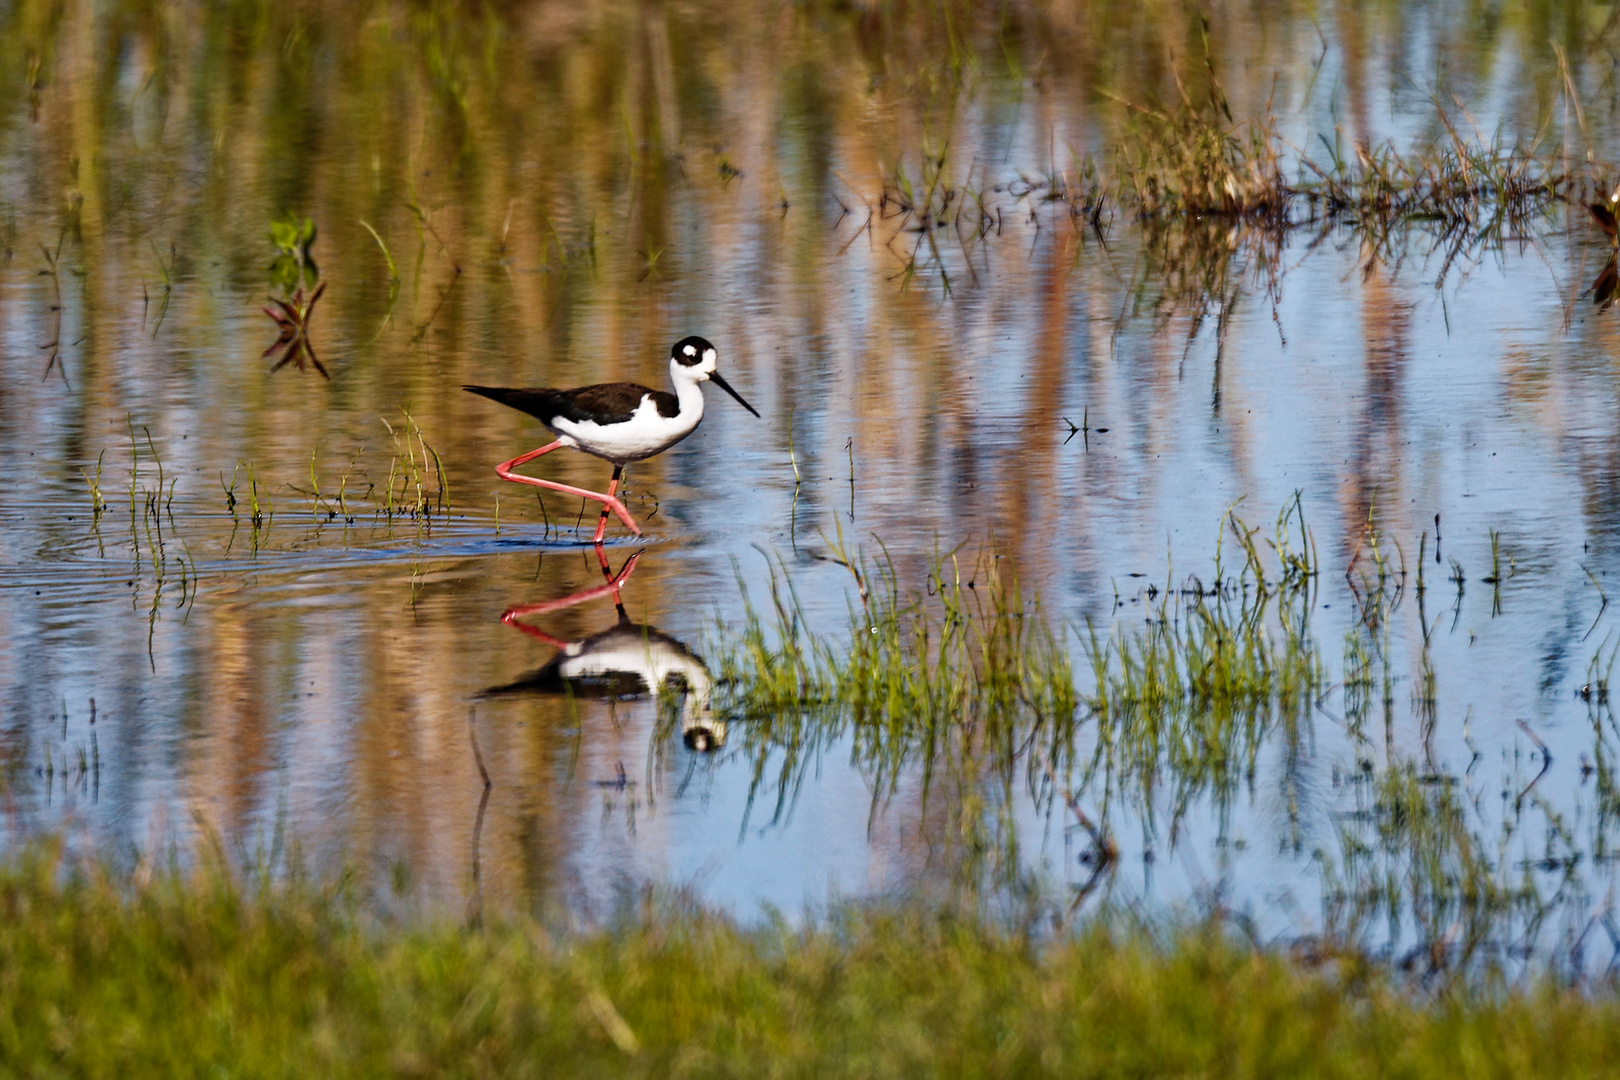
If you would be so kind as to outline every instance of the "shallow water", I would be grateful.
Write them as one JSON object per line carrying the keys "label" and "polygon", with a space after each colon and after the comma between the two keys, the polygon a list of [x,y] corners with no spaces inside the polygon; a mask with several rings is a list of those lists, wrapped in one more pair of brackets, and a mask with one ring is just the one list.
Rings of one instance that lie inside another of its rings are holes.
{"label": "shallow water", "polygon": [[[490,470],[544,437],[529,419],[459,391],[462,382],[556,386],[625,378],[662,386],[669,342],[695,332],[718,343],[722,370],[764,419],[713,392],[700,430],[628,477],[643,543],[612,533],[612,567],[643,551],[623,594],[628,618],[703,656],[765,593],[771,559],[783,559],[816,626],[842,633],[853,598],[849,572],[824,558],[839,535],[919,589],[935,552],[995,544],[1078,650],[1085,626],[1133,628],[1160,586],[1209,579],[1224,510],[1266,527],[1297,490],[1324,564],[1310,622],[1335,686],[1294,739],[1274,729],[1230,797],[1199,791],[1184,816],[1097,779],[1077,794],[1107,820],[1123,851],[1102,893],[1160,910],[1216,901],[1250,913],[1267,937],[1312,933],[1330,919],[1334,874],[1377,878],[1347,852],[1380,841],[1368,791],[1403,763],[1452,780],[1466,824],[1504,877],[1528,876],[1549,916],[1537,946],[1608,953],[1615,798],[1605,772],[1619,734],[1587,668],[1618,626],[1605,598],[1620,582],[1615,314],[1585,297],[1609,250],[1580,207],[1556,205],[1499,243],[1463,243],[1414,223],[1399,244],[1374,251],[1351,225],[1302,224],[1280,238],[1221,221],[1139,228],[1112,202],[1097,231],[1073,221],[1039,184],[1118,136],[1129,100],[1168,100],[1172,57],[1196,74],[1203,46],[1179,9],[1010,10],[1004,19],[823,8],[534,6],[472,19],[441,9],[168,8],[154,21],[121,6],[7,6],[0,342],[8,376],[0,410],[0,747],[11,838],[54,827],[115,852],[153,852],[213,829],[232,850],[263,851],[291,836],[307,858],[405,876],[436,902],[493,904],[601,908],[625,884],[679,883],[733,910],[944,888],[963,864],[946,799],[925,797],[917,766],[874,811],[873,779],[838,745],[806,765],[783,806],[734,733],[709,753],[655,737],[657,698],[538,691],[491,696],[617,620],[606,597],[525,619],[554,643],[502,624],[502,613],[601,584],[575,501],[514,490]],[[1507,143],[1611,130],[1615,79],[1593,15],[1576,5],[1332,14],[1237,4],[1211,11],[1211,56],[1238,117],[1272,106],[1295,146],[1323,132],[1417,143],[1442,136],[1433,101]],[[1389,629],[1390,698],[1358,736],[1342,690],[1344,637],[1358,616],[1345,568],[1368,569],[1367,523],[1398,546],[1409,576]],[[311,334],[331,380],[268,360],[269,224],[286,209],[313,219],[322,297]],[[944,156],[943,185],[978,189],[994,227],[976,236],[969,213],[925,234],[879,205],[900,167],[915,184]],[[1092,877],[1068,822],[1020,797],[1023,865],[1062,891]],[[607,482],[602,462],[557,453],[535,471],[588,487]],[[1549,38],[1561,41],[1583,108],[1573,117]],[[1414,584],[1420,546],[1428,561],[1424,645]],[[1423,666],[1435,673],[1433,732],[1425,739]],[[1412,924],[1373,936],[1408,945]]]}

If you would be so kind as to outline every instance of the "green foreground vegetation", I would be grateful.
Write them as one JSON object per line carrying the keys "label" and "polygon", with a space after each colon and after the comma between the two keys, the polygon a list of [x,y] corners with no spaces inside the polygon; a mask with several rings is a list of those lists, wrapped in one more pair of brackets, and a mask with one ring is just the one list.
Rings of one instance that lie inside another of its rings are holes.
{"label": "green foreground vegetation", "polygon": [[1258,950],[1213,921],[1166,933],[1099,919],[1077,934],[1036,939],[1031,931],[897,906],[843,906],[803,927],[773,920],[752,928],[678,901],[645,901],[604,927],[559,931],[524,918],[475,924],[379,921],[343,884],[237,877],[219,867],[131,875],[69,863],[55,845],[33,845],[0,866],[0,1072],[16,1076],[665,1075],[777,1075],[1592,1076],[1609,1074],[1620,1057],[1620,998],[1612,985],[1571,989],[1545,981],[1508,990],[1421,994],[1379,969]]}

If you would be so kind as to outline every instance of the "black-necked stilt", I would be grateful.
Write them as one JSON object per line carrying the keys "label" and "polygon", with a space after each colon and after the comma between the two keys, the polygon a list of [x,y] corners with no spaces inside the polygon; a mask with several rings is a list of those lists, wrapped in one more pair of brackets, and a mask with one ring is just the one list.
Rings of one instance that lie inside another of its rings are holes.
{"label": "black-necked stilt", "polygon": [[[711,380],[757,417],[761,415],[716,373],[717,349],[704,338],[689,335],[671,348],[670,375],[675,394],[630,383],[606,383],[571,389],[520,389],[468,385],[463,388],[530,414],[559,436],[554,442],[496,466],[496,473],[506,480],[542,487],[604,503],[593,542],[602,543],[610,510],[635,534],[642,532],[616,494],[625,464],[657,455],[688,436],[700,424],[705,406],[700,383]],[[613,477],[606,495],[514,472],[515,468],[560,447],[573,447],[614,463]]]}

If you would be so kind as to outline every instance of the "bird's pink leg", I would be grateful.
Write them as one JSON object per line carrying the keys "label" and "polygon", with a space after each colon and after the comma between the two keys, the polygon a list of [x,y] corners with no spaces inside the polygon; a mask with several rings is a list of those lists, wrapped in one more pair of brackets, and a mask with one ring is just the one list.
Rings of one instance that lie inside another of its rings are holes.
{"label": "bird's pink leg", "polygon": [[[593,539],[594,543],[600,545],[603,541],[609,518],[609,507],[605,502],[603,507]],[[616,465],[613,474],[607,493],[610,499],[615,498],[622,475],[623,465]]]}
{"label": "bird's pink leg", "polygon": [[616,467],[614,483],[608,494],[598,493],[556,482],[516,473],[515,468],[565,445],[561,439],[547,445],[496,466],[496,473],[506,480],[540,487],[600,502],[604,505],[603,521],[598,527],[595,542],[600,544],[605,531],[606,512],[612,510],[635,535],[641,535],[642,531],[633,519],[624,505],[613,493],[617,488],[617,479],[623,467]]}
{"label": "bird's pink leg", "polygon": [[604,557],[602,563],[604,577],[608,579],[605,584],[557,599],[512,607],[503,613],[500,621],[559,649],[565,648],[569,644],[519,620],[526,616],[545,614],[573,606],[606,595],[611,595],[616,607],[623,608],[619,592],[633,572],[641,553],[637,551],[630,556],[616,575],[612,575]]}

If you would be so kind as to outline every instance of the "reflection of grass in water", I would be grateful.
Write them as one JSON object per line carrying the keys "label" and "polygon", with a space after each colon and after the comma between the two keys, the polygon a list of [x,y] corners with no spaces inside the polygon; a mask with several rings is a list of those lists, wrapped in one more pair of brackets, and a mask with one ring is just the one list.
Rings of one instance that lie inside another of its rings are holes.
{"label": "reflection of grass in water", "polygon": [[[1107,874],[1117,851],[1110,834],[1122,814],[1156,833],[1155,818],[1167,810],[1172,851],[1187,814],[1207,799],[1222,824],[1242,785],[1253,787],[1260,751],[1279,737],[1290,761],[1281,780],[1291,822],[1284,842],[1302,856],[1311,851],[1293,773],[1313,718],[1332,690],[1309,623],[1321,567],[1298,497],[1279,514],[1265,555],[1257,533],[1229,511],[1222,528],[1238,543],[1240,561],[1217,559],[1214,583],[1147,589],[1148,619],[1121,622],[1107,639],[1091,632],[1080,643],[1092,679],[1078,691],[1071,654],[1038,605],[1021,594],[1009,561],[987,552],[969,567],[953,554],[934,559],[921,594],[906,596],[887,561],[874,575],[840,550],[857,586],[846,637],[815,634],[782,567],[773,571],[767,615],[751,607],[744,626],[719,641],[717,710],[740,720],[731,743],[753,770],[752,798],[770,791],[780,817],[830,746],[845,744],[874,789],[874,816],[909,783],[943,807],[928,833],[950,839],[957,884],[1009,893],[1037,906],[1042,892],[1020,853],[1015,811],[1022,789],[1040,814],[1065,806],[1092,836],[1090,853]],[[1512,757],[1499,817],[1479,811],[1489,785],[1408,760],[1395,750],[1392,627],[1406,591],[1405,558],[1370,521],[1345,574],[1355,606],[1346,639],[1342,721],[1354,760],[1334,854],[1316,844],[1326,908],[1310,951],[1358,960],[1383,953],[1428,975],[1490,970],[1532,956],[1571,971],[1584,969],[1579,942],[1591,928],[1586,859],[1607,853],[1619,813],[1608,728],[1595,720],[1596,828],[1578,838],[1587,817],[1555,806],[1538,788],[1551,758],[1533,729],[1521,724],[1535,749]],[[1425,646],[1418,658],[1413,710],[1426,756],[1438,715],[1433,664]],[[1606,715],[1608,645],[1594,662],[1588,694]],[[1366,732],[1371,710],[1383,706],[1384,754]],[[1100,803],[1097,822],[1081,807]]]}
{"label": "reflection of grass in water", "polygon": [[1548,980],[1521,989],[1418,997],[1387,974],[1346,959],[1324,969],[1248,945],[1218,921],[1161,931],[1127,922],[1053,940],[1042,926],[955,919],[919,906],[842,906],[798,926],[773,918],[751,928],[678,899],[630,904],[606,927],[560,930],[523,915],[472,926],[432,921],[404,927],[366,915],[349,878],[235,876],[209,857],[196,872],[69,866],[54,847],[36,846],[0,865],[0,967],[15,988],[0,1005],[0,1054],[18,1075],[190,1076],[208,1068],[246,1075],[771,1075],[787,1062],[802,1075],[1457,1076],[1497,1062],[1499,1075],[1593,1075],[1620,1050],[1620,1006],[1610,988],[1578,992]]}
{"label": "reflection of grass in water", "polygon": [[1174,813],[1177,821],[1193,798],[1209,790],[1224,807],[1242,776],[1252,781],[1257,753],[1277,718],[1288,724],[1290,744],[1327,678],[1308,627],[1316,570],[1314,545],[1297,499],[1279,515],[1271,545],[1282,569],[1270,578],[1252,531],[1232,512],[1224,522],[1238,542],[1244,564],[1229,578],[1217,547],[1215,582],[1207,591],[1196,579],[1186,588],[1148,589],[1149,609],[1145,623],[1100,641],[1093,630],[1088,641],[1094,688],[1088,703],[1097,722],[1097,750],[1087,775],[1103,774],[1110,790],[1121,784],[1139,791],[1142,811],[1152,816],[1152,793],[1162,780],[1174,788]]}
{"label": "reflection of grass in water", "polygon": [[1010,561],[990,551],[966,567],[955,553],[934,559],[922,595],[903,595],[892,563],[872,575],[841,551],[836,560],[851,568],[860,597],[844,641],[811,632],[786,570],[773,569],[768,617],[749,604],[745,625],[712,649],[719,662],[720,710],[744,718],[739,744],[754,769],[753,795],[775,788],[775,816],[781,817],[824,750],[847,737],[854,760],[874,785],[873,815],[898,791],[902,776],[917,776],[925,805],[942,781],[973,872],[989,869],[1000,885],[1016,879],[1019,860],[1012,812],[1020,784],[1044,813],[1062,799],[1091,835],[1097,854],[1112,858],[1113,841],[1084,814],[1071,788],[1082,729],[1095,720],[1095,749],[1081,776],[1081,791],[1100,789],[1105,800],[1121,798],[1150,821],[1158,788],[1172,786],[1176,822],[1195,798],[1210,792],[1225,806],[1242,776],[1252,780],[1256,756],[1275,719],[1284,719],[1292,737],[1326,678],[1307,629],[1316,554],[1297,499],[1279,517],[1272,545],[1280,572],[1270,577],[1252,532],[1232,515],[1227,520],[1244,556],[1241,570],[1230,579],[1217,558],[1217,586],[1208,596],[1201,585],[1163,595],[1146,627],[1085,643],[1095,687],[1086,698],[1077,689],[1071,656],[1038,605],[1022,596]]}
{"label": "reflection of grass in water", "polygon": [[925,804],[943,779],[969,853],[989,857],[1003,879],[1017,872],[1016,841],[1010,817],[1020,769],[1036,801],[1050,806],[1054,775],[1067,771],[1072,756],[1078,704],[1069,657],[1037,607],[1022,597],[1010,560],[988,552],[968,566],[954,553],[933,560],[924,595],[904,596],[892,563],[872,573],[841,550],[837,559],[852,570],[861,606],[851,608],[849,641],[842,645],[809,630],[791,580],[773,567],[770,599],[775,618],[769,625],[751,604],[741,633],[725,638],[717,649],[721,708],[747,718],[740,745],[753,762],[755,796],[765,787],[768,763],[778,760],[775,814],[780,818],[822,751],[847,736],[853,740],[853,759],[874,785],[873,815],[897,791],[903,774],[919,769]]}
{"label": "reflection of grass in water", "polygon": [[[1372,937],[1375,920],[1387,922],[1389,942],[1413,941],[1400,960],[1408,967],[1421,961],[1431,972],[1466,967],[1486,950],[1509,945],[1516,932],[1533,935],[1548,910],[1529,871],[1514,875],[1503,857],[1511,830],[1505,831],[1500,848],[1492,852],[1469,825],[1465,793],[1456,778],[1422,772],[1411,762],[1399,762],[1389,768],[1354,779],[1358,806],[1340,826],[1338,863],[1318,851],[1325,878],[1325,939],[1364,943]],[[1405,920],[1411,922],[1411,935],[1402,935]]]}
{"label": "reflection of grass in water", "polygon": [[1592,858],[1597,863],[1612,862],[1619,853],[1616,842],[1620,829],[1620,751],[1610,741],[1611,735],[1620,743],[1620,726],[1614,714],[1610,697],[1610,684],[1616,659],[1620,654],[1620,644],[1612,644],[1606,640],[1595,652],[1588,666],[1587,681],[1579,692],[1586,701],[1593,734],[1593,750],[1591,758],[1582,762],[1583,777],[1590,774],[1594,779],[1595,824]]}
{"label": "reflection of grass in water", "polygon": [[[1524,759],[1530,772],[1522,773],[1515,753],[1513,773],[1503,779],[1500,819],[1488,819],[1479,808],[1490,782],[1472,779],[1473,764],[1459,777],[1435,762],[1431,741],[1439,714],[1421,565],[1427,556],[1427,535],[1420,544],[1417,596],[1421,640],[1412,700],[1424,751],[1421,764],[1396,750],[1393,684],[1397,680],[1390,628],[1405,596],[1407,569],[1401,551],[1377,530],[1371,512],[1347,574],[1356,605],[1356,621],[1346,630],[1343,687],[1344,727],[1355,745],[1356,767],[1346,779],[1353,807],[1339,815],[1336,855],[1321,846],[1314,853],[1323,873],[1324,919],[1322,938],[1331,952],[1372,949],[1380,922],[1388,929],[1381,948],[1402,966],[1434,976],[1503,968],[1534,954],[1549,964],[1581,970],[1583,941],[1591,927],[1586,877],[1576,872],[1586,857],[1564,814],[1535,789],[1552,762],[1546,747],[1522,719],[1519,725],[1538,750]],[[1598,858],[1608,845],[1603,768],[1613,754],[1596,718],[1597,814],[1590,854]],[[1365,728],[1375,703],[1383,707],[1385,747],[1381,766]],[[1600,700],[1607,699],[1601,648],[1590,672]],[[1491,530],[1494,556],[1498,534]]]}

